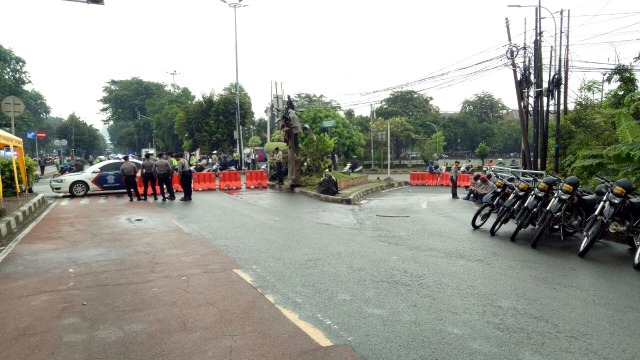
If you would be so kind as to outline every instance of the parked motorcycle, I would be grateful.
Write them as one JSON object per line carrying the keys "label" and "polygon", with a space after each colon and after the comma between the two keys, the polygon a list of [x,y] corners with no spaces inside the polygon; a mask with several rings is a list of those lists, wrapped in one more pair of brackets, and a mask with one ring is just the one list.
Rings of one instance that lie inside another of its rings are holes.
{"label": "parked motorcycle", "polygon": [[[631,196],[637,196],[635,189],[631,182],[627,179],[621,179],[613,183],[609,180],[599,176],[595,176],[605,185],[607,189],[605,196],[601,198],[594,213],[588,219],[584,231],[584,238],[580,246],[578,254],[580,257],[584,257],[592,247],[596,241],[600,240],[608,233],[623,235],[630,247],[636,248],[640,246],[640,198],[632,198]],[[634,268],[636,263],[637,254],[634,258]]]}
{"label": "parked motorcycle", "polygon": [[514,241],[520,231],[531,225],[536,225],[539,215],[551,199],[552,194],[557,181],[556,177],[548,176],[538,183],[533,191],[533,195],[528,197],[524,205],[516,217],[516,227],[510,238],[511,241]]}
{"label": "parked motorcycle", "polygon": [[502,226],[507,223],[517,215],[529,196],[533,191],[537,183],[538,179],[534,177],[527,181],[516,174],[512,174],[518,182],[517,186],[499,211],[497,217],[490,230],[490,235],[494,236]]}
{"label": "parked motorcycle", "polygon": [[536,248],[540,240],[545,233],[550,232],[554,229],[559,229],[562,241],[565,237],[570,236],[583,229],[587,215],[593,211],[593,207],[598,199],[595,195],[592,196],[580,188],[580,180],[574,176],[570,176],[564,180],[556,178],[561,182],[548,205],[542,212],[538,224],[538,230],[531,243],[531,248]]}
{"label": "parked motorcycle", "polygon": [[495,211],[500,208],[509,197],[514,189],[512,184],[511,184],[498,174],[493,174],[493,178],[497,180],[493,183],[496,185],[496,189],[486,194],[482,200],[483,203],[473,216],[471,224],[474,229],[478,229],[484,225]]}

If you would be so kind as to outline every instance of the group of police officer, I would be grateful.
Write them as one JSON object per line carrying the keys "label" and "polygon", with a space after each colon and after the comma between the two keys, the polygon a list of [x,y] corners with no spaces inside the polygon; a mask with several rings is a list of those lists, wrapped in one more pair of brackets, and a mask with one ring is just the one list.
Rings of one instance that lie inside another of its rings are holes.
{"label": "group of police officer", "polygon": [[[129,161],[129,156],[122,157],[125,162],[120,169],[125,181],[127,193],[132,203],[134,192],[138,201],[146,201],[149,186],[150,184],[154,200],[158,200],[156,189],[156,184],[158,185],[163,202],[167,200],[172,201],[176,199],[172,183],[173,172],[177,172],[184,195],[179,201],[192,201],[192,173],[188,161],[179,153],[173,154],[169,152],[167,153],[159,153],[156,158],[150,153],[145,154],[141,169],[141,174],[143,185],[143,196],[141,197],[136,184],[136,177],[137,169],[135,165]],[[165,188],[168,196],[165,195]]]}

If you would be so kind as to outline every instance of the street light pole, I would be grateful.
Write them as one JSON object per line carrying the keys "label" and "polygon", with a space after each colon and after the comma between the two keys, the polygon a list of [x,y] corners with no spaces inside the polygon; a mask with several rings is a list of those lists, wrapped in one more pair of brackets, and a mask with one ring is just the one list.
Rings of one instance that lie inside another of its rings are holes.
{"label": "street light pole", "polygon": [[236,98],[236,129],[237,137],[236,141],[237,149],[239,156],[239,166],[238,170],[242,170],[242,164],[244,155],[242,147],[243,147],[242,138],[242,130],[240,124],[240,105],[239,88],[238,65],[238,54],[237,31],[237,8],[248,6],[241,4],[242,0],[238,0],[238,2],[228,2],[225,0],[219,0],[226,4],[234,10],[234,20],[235,48],[236,82],[235,86]]}
{"label": "street light pole", "polygon": [[432,126],[433,126],[436,131],[436,153],[438,160],[439,158],[439,143],[438,134],[439,132],[437,127],[435,124],[428,122],[424,122]]}

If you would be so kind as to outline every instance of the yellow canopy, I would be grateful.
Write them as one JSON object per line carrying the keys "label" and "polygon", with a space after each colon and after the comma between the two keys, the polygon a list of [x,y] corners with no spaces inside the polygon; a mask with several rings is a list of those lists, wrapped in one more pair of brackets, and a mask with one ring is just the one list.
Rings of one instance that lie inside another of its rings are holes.
{"label": "yellow canopy", "polygon": [[[11,151],[11,156],[13,165],[14,179],[17,193],[20,193],[20,189],[18,177],[18,169],[16,163],[19,168],[25,190],[28,188],[28,181],[26,171],[23,143],[22,139],[0,129],[0,147],[4,148],[9,147]],[[3,196],[0,192],[0,198]],[[1,189],[1,182],[0,187]]]}

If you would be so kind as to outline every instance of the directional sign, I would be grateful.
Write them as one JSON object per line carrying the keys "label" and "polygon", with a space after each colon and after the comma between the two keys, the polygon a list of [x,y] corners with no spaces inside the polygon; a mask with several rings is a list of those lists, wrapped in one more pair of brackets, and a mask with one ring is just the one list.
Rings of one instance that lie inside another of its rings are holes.
{"label": "directional sign", "polygon": [[44,140],[46,137],[46,132],[43,130],[39,130],[36,134],[37,139],[40,140]]}
{"label": "directional sign", "polygon": [[60,146],[61,144],[60,140],[55,140],[54,142],[54,146]]}
{"label": "directional sign", "polygon": [[67,144],[67,140],[63,139],[62,141],[61,139],[61,144],[62,146],[66,146]]}
{"label": "directional sign", "polygon": [[1,107],[2,110],[8,117],[17,116],[23,113],[24,109],[24,104],[21,99],[15,96],[7,96],[2,100]]}
{"label": "directional sign", "polygon": [[36,137],[36,132],[32,130],[28,130],[26,133],[26,138],[30,140],[34,140]]}
{"label": "directional sign", "polygon": [[322,122],[322,127],[335,127],[337,124],[336,120],[327,120]]}

